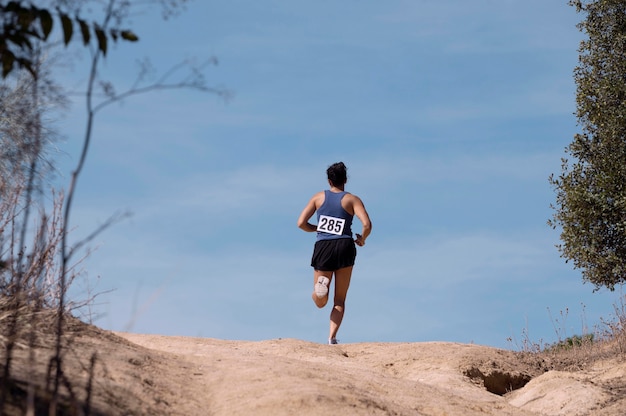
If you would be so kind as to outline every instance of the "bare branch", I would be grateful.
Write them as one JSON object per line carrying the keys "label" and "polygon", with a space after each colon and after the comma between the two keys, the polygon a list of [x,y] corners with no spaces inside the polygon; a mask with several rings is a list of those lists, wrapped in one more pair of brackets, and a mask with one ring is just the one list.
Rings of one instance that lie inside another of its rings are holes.
{"label": "bare branch", "polygon": [[68,257],[73,257],[76,252],[84,247],[84,246],[95,238],[104,231],[117,223],[121,222],[123,220],[132,216],[132,212],[126,211],[125,212],[117,213],[108,218],[108,219],[85,238],[81,240],[73,245],[69,252]]}

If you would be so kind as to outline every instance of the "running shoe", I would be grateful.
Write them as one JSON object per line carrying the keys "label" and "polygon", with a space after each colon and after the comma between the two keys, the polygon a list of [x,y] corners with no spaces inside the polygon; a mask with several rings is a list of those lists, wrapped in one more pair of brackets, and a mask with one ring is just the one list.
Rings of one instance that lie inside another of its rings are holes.
{"label": "running shoe", "polygon": [[335,338],[329,338],[328,343],[329,345],[333,345],[338,344],[338,340]]}
{"label": "running shoe", "polygon": [[315,293],[318,298],[324,298],[328,293],[328,285],[330,281],[327,277],[323,276],[319,276],[318,281],[315,285]]}

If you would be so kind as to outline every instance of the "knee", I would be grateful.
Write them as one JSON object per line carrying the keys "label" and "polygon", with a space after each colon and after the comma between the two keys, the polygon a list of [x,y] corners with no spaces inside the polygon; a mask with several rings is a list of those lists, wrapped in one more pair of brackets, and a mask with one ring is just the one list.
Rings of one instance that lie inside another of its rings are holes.
{"label": "knee", "polygon": [[334,300],[334,308],[340,311],[341,312],[343,312],[345,308],[345,300],[337,301],[339,300]]}
{"label": "knee", "polygon": [[333,301],[334,307],[335,307],[343,311],[343,310],[345,307],[346,297],[344,296],[339,295],[335,295],[333,299]]}

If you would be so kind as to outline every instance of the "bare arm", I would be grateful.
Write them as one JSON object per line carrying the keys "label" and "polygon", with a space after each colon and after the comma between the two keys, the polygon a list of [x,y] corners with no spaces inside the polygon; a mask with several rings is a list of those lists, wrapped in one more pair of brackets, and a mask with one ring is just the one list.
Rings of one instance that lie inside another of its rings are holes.
{"label": "bare arm", "polygon": [[323,198],[323,191],[313,196],[307,204],[301,213],[298,219],[297,224],[298,227],[306,232],[317,232],[317,226],[309,223],[310,218],[311,218],[319,206],[321,205],[319,201],[321,195]]}
{"label": "bare arm", "polygon": [[356,244],[360,246],[364,245],[367,238],[370,235],[372,227],[371,221],[364,205],[360,198],[352,194],[352,206],[354,213],[362,224],[362,230],[361,234],[356,233],[357,238],[355,240]]}

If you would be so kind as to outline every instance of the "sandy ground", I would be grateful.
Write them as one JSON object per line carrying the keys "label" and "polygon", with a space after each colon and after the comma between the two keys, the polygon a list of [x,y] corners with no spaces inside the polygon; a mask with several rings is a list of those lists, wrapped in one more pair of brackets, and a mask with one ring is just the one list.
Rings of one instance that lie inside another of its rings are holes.
{"label": "sandy ground", "polygon": [[119,333],[118,335],[138,345],[166,354],[168,365],[185,369],[172,378],[159,377],[159,373],[150,375],[168,388],[181,393],[172,399],[168,410],[171,414],[202,415],[483,415],[626,415],[626,363],[603,362],[586,371],[570,372],[546,371],[540,362],[534,362],[509,351],[473,345],[435,342],[429,343],[363,343],[328,346],[292,339],[283,339],[258,342],[229,341],[201,338],[173,337]]}
{"label": "sandy ground", "polygon": [[[68,336],[68,347],[63,367],[74,399],[94,415],[429,415],[460,415],[626,415],[626,361],[614,358],[577,371],[548,371],[550,364],[535,356],[475,345],[437,342],[421,343],[359,343],[330,346],[293,339],[279,339],[255,342],[108,332],[89,326]],[[24,365],[34,359],[27,348],[19,348],[16,354],[14,375],[20,380],[14,389],[16,395],[24,393],[28,380],[45,380],[46,365],[52,352],[49,341],[41,339],[35,360],[43,364],[34,367]],[[86,395],[90,395],[88,410],[84,406]]]}

